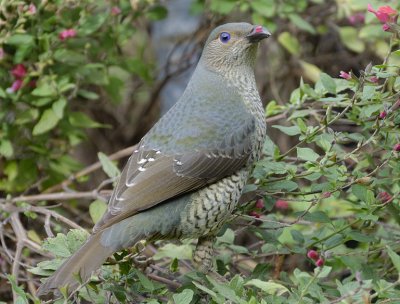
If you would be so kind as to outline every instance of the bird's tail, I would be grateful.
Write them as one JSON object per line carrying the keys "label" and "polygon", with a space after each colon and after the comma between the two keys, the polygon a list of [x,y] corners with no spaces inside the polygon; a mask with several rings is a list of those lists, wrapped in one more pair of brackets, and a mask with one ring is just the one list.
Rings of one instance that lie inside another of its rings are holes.
{"label": "bird's tail", "polygon": [[57,271],[43,284],[39,287],[37,294],[38,296],[42,296],[51,292],[55,292],[59,287],[68,286],[68,292],[72,292],[75,288],[79,286],[79,282],[77,280],[77,275],[78,273],[83,282],[86,282],[90,277],[93,271],[99,268],[104,262],[114,251],[114,249],[105,247],[100,243],[101,233],[97,233],[89,237],[89,238],[83,246],[61,265]]}

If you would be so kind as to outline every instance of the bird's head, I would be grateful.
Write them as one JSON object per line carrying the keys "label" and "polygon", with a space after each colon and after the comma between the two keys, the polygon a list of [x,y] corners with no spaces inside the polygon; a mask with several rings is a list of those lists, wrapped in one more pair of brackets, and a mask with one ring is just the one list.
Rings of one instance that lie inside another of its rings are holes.
{"label": "bird's head", "polygon": [[221,71],[235,67],[245,66],[248,67],[254,67],[258,43],[263,39],[267,38],[271,35],[267,29],[258,25],[252,25],[248,23],[227,23],[214,29],[209,36],[204,48],[201,60],[207,68],[216,71]]}

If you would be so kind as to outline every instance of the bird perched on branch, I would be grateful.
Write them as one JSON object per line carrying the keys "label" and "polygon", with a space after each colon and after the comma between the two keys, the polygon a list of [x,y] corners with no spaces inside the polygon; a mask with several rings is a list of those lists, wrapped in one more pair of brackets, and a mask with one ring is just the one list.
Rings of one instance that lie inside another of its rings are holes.
{"label": "bird perched on branch", "polygon": [[194,255],[194,260],[200,270],[206,272],[212,267],[213,243],[217,232],[230,217],[237,203],[250,172],[252,165],[260,156],[266,132],[264,111],[255,83],[254,69],[258,42],[271,35],[265,28],[245,23],[229,23],[215,28],[207,40],[200,60],[187,87],[179,100],[155,125],[143,138],[127,163],[109,201],[108,210],[94,228],[93,233],[82,247],[69,258],[37,291],[40,296],[63,286],[68,286],[70,291],[79,285],[75,279],[77,274],[86,282],[95,270],[113,253],[133,245],[144,238],[148,240],[198,238],[198,242]]}

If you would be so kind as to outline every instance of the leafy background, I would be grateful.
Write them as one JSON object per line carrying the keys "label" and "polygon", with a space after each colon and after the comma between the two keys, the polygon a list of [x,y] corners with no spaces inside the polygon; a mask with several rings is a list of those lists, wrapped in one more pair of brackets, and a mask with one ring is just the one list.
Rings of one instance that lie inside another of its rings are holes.
{"label": "leafy background", "polygon": [[[395,24],[386,32],[375,15],[366,11],[369,3],[376,9],[383,4],[400,9],[396,1],[383,2],[358,0],[337,1],[217,0],[203,1],[197,0],[192,2],[191,13],[202,20],[198,30],[176,44],[192,41],[200,50],[210,30],[216,25],[230,21],[243,20],[267,26],[274,35],[261,46],[256,72],[260,93],[265,106],[270,139],[265,142],[263,158],[257,163],[234,221],[223,228],[216,246],[215,273],[206,276],[194,270],[190,259],[195,241],[142,244],[114,255],[88,285],[71,298],[56,302],[132,303],[400,303],[399,186],[400,60],[399,31]],[[0,300],[7,303],[41,303],[34,295],[42,277],[48,275],[86,239],[87,232],[102,215],[115,178],[134,145],[159,117],[159,97],[165,85],[174,81],[181,71],[166,72],[164,66],[157,66],[154,55],[151,24],[170,15],[165,3],[151,0],[131,1],[71,1],[3,1],[0,7],[0,225]]]}

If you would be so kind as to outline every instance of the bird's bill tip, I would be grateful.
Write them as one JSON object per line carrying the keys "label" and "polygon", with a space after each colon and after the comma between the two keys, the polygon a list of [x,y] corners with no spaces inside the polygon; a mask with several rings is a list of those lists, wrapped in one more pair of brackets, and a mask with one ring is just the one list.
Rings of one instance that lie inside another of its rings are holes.
{"label": "bird's bill tip", "polygon": [[247,36],[248,40],[252,43],[255,43],[260,41],[271,36],[271,33],[264,27],[259,25],[255,25],[251,31]]}

